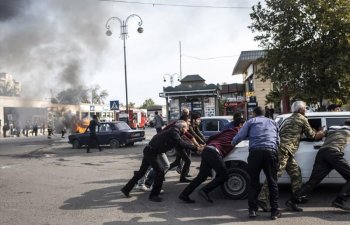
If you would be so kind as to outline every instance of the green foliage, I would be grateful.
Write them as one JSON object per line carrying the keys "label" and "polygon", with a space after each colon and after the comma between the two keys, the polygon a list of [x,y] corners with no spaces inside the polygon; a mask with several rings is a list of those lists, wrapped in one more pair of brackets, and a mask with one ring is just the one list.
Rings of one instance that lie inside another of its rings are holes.
{"label": "green foliage", "polygon": [[148,99],[146,99],[140,107],[140,108],[145,109],[146,109],[151,106],[155,105],[155,102],[150,98]]}
{"label": "green foliage", "polygon": [[56,98],[51,99],[51,103],[71,104],[89,103],[96,104],[103,104],[107,96],[108,98],[108,93],[106,90],[98,91],[100,90],[100,86],[96,85],[98,86],[96,86],[92,88],[86,88],[82,86],[75,87],[73,88],[69,88],[58,93],[56,97]]}
{"label": "green foliage", "polygon": [[259,3],[253,7],[253,11],[250,15],[252,20],[252,24],[249,28],[254,32],[258,33],[254,38],[266,52],[265,57],[260,60],[262,66],[258,72],[261,79],[270,79],[276,84],[280,86],[287,84],[292,98],[296,98],[304,100],[310,103],[321,102],[324,98],[332,100],[338,99],[345,101],[346,96],[350,96],[350,58],[349,54],[350,50],[350,1],[346,0],[265,0],[265,5]]}

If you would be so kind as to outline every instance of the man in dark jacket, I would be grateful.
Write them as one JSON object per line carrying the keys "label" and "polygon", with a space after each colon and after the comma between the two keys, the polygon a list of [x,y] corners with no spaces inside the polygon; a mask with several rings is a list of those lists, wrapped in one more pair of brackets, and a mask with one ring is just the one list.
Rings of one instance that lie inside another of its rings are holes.
{"label": "man in dark jacket", "polygon": [[89,143],[87,149],[87,153],[90,153],[90,148],[91,148],[94,141],[95,141],[96,145],[99,149],[99,151],[102,151],[102,148],[100,147],[98,139],[96,133],[96,126],[99,127],[100,125],[100,124],[96,115],[93,115],[93,119],[91,120],[87,129],[90,131]]}
{"label": "man in dark jacket", "polygon": [[[346,203],[349,197],[350,191],[350,165],[344,157],[345,146],[350,143],[350,120],[347,120],[344,126],[331,126],[326,132],[326,138],[323,145],[319,150],[316,156],[311,175],[309,180],[299,189],[294,193],[292,198],[288,200],[286,204],[293,206],[292,209],[300,209],[296,204],[300,203],[303,197],[307,197],[313,190],[333,169],[337,171],[346,181],[345,185],[343,187],[338,195],[332,203],[332,207],[338,208],[349,211],[350,207]],[[297,211],[303,211],[301,210],[294,210]]]}
{"label": "man in dark jacket", "polygon": [[211,169],[215,169],[216,175],[214,179],[201,189],[199,190],[199,194],[208,202],[212,203],[213,201],[209,196],[209,192],[210,192],[223,183],[228,179],[228,175],[226,167],[223,158],[227,155],[232,151],[234,147],[231,143],[232,138],[237,134],[244,121],[241,117],[235,120],[235,127],[232,129],[228,129],[224,130],[217,134],[212,136],[208,139],[207,144],[203,151],[201,155],[202,159],[198,175],[192,181],[183,191],[178,198],[188,203],[192,203],[196,202],[189,197],[189,196],[200,184],[204,182],[211,173]]}
{"label": "man in dark jacket", "polygon": [[164,178],[164,171],[157,159],[157,156],[168,151],[174,147],[181,146],[179,147],[195,150],[201,151],[203,148],[198,148],[182,140],[181,135],[187,131],[188,127],[185,121],[180,120],[176,122],[175,127],[172,127],[154,136],[149,143],[143,150],[143,157],[141,165],[139,171],[135,173],[131,179],[121,190],[126,197],[130,197],[129,193],[137,182],[141,178],[145,175],[149,166],[153,168],[156,173],[156,175],[152,189],[149,198],[150,201],[159,202],[163,200],[159,196],[162,186]]}

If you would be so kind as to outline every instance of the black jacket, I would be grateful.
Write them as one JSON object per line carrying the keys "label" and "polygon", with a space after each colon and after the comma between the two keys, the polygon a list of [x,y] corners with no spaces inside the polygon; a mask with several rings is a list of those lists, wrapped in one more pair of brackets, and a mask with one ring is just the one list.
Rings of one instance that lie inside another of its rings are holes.
{"label": "black jacket", "polygon": [[160,154],[160,153],[164,153],[170,150],[175,147],[183,148],[185,149],[189,149],[196,152],[197,148],[195,146],[186,142],[181,138],[179,129],[175,127],[172,127],[154,136],[149,143],[149,145],[155,153]]}

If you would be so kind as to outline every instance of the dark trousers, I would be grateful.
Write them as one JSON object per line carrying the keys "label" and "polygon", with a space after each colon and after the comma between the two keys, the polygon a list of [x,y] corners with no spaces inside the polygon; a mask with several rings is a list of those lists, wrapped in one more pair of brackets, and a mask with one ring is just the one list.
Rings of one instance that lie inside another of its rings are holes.
{"label": "dark trousers", "polygon": [[184,164],[182,167],[180,177],[180,179],[186,178],[187,174],[188,175],[191,163],[190,154],[190,150],[185,149],[181,148],[176,148],[176,156],[175,161],[170,164],[170,166],[169,170],[170,170],[175,167],[180,166],[181,162],[182,159],[184,163]]}
{"label": "dark trousers", "polygon": [[212,168],[216,173],[216,177],[201,189],[207,193],[209,193],[217,187],[224,183],[228,178],[228,173],[224,162],[222,158],[217,151],[206,146],[201,155],[202,158],[198,175],[194,178],[188,186],[183,190],[182,195],[188,196],[202,183],[211,175]]}
{"label": "dark trousers", "polygon": [[331,148],[322,149],[317,153],[313,167],[312,173],[309,180],[298,190],[295,192],[294,197],[296,202],[300,202],[301,197],[309,195],[316,186],[334,169],[347,181],[341,190],[336,199],[345,201],[348,199],[350,192],[350,166],[344,158],[344,153]]}
{"label": "dark trousers", "polygon": [[249,152],[248,161],[248,172],[250,176],[251,180],[248,195],[248,205],[250,210],[258,210],[257,202],[261,187],[260,182],[260,173],[262,169],[266,177],[267,182],[269,189],[269,196],[270,200],[271,212],[278,211],[278,199],[279,195],[277,181],[277,174],[279,163],[278,158],[277,151],[269,150],[253,150]]}
{"label": "dark trousers", "polygon": [[96,133],[90,133],[89,142],[87,149],[88,152],[89,150],[92,146],[95,141],[97,148],[101,150],[101,147],[100,147],[98,139]]}
{"label": "dark trousers", "polygon": [[141,165],[139,171],[137,171],[131,179],[125,186],[123,189],[128,193],[132,190],[134,186],[138,181],[140,179],[145,175],[150,165],[152,167],[155,172],[155,177],[152,190],[151,191],[150,196],[158,196],[161,190],[164,178],[164,170],[162,166],[158,160],[157,157],[158,154],[148,146],[147,145],[144,149],[143,153],[143,157]]}

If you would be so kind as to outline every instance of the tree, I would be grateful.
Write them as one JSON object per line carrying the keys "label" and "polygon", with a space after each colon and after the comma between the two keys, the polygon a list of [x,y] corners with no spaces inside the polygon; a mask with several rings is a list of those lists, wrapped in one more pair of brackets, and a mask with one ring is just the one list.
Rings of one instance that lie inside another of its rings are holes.
{"label": "tree", "polygon": [[140,107],[141,108],[145,109],[156,104],[155,103],[151,98],[148,99],[146,99]]}
{"label": "tree", "polygon": [[259,60],[261,67],[258,71],[259,76],[262,80],[269,79],[280,87],[287,85],[292,98],[296,98],[304,100],[310,103],[320,102],[320,106],[324,98],[332,100],[339,99],[345,102],[350,93],[350,58],[349,54],[350,50],[350,1],[346,0],[317,0],[313,1],[305,0],[266,0],[264,7],[260,2],[253,7],[253,11],[250,15],[252,22],[250,29],[254,32],[258,33],[254,38],[266,52],[265,56]]}
{"label": "tree", "polygon": [[56,99],[51,100],[53,101],[57,101],[58,103],[67,104],[75,104],[86,103],[90,103],[89,96],[89,89],[84,88],[81,86],[79,86],[75,88],[69,88],[58,93]]}
{"label": "tree", "polygon": [[128,103],[128,108],[131,109],[135,108],[135,103],[131,102]]}
{"label": "tree", "polygon": [[108,94],[107,90],[103,90],[99,92],[100,88],[100,87],[101,86],[97,85],[91,89],[91,93],[92,97],[91,95],[92,104],[104,104],[105,100],[108,96]]}

